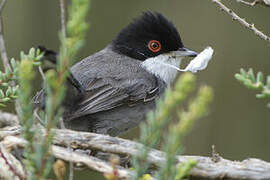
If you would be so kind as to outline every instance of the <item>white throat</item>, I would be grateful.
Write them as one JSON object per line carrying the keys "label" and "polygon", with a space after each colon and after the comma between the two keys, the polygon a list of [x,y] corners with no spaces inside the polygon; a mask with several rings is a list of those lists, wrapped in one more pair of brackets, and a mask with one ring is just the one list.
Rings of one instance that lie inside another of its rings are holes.
{"label": "white throat", "polygon": [[146,69],[149,72],[162,79],[165,83],[169,85],[172,84],[175,79],[177,74],[177,70],[169,66],[179,67],[181,63],[182,58],[175,58],[168,54],[161,54],[161,55],[147,59],[141,63],[142,67]]}

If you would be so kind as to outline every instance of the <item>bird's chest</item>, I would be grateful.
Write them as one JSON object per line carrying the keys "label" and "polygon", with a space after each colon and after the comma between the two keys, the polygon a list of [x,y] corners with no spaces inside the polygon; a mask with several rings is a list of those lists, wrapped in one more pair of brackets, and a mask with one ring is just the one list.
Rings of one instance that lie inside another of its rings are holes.
{"label": "bird's chest", "polygon": [[[142,67],[143,67],[148,71],[161,79],[169,85],[175,80],[177,74],[177,70],[169,66],[179,67],[181,63],[181,59],[177,59],[168,57],[168,56],[161,55],[153,58],[150,58],[146,60],[142,63]],[[167,65],[164,65],[165,64]]]}

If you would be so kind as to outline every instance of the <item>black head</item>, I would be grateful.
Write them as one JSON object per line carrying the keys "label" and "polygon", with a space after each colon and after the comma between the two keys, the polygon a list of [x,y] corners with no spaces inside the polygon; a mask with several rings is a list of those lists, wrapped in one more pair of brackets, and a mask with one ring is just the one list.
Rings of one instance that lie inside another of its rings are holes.
{"label": "black head", "polygon": [[158,13],[144,12],[141,17],[135,20],[122,30],[112,42],[112,49],[116,52],[120,53],[139,60],[144,60],[150,57],[154,57],[158,55],[183,48],[183,45],[179,34],[177,30],[173,24],[165,18],[162,14]]}

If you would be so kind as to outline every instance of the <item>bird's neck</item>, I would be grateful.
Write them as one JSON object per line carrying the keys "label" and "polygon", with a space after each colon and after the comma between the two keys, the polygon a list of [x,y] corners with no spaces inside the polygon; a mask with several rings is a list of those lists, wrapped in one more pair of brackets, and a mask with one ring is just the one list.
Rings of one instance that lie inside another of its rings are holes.
{"label": "bird's neck", "polygon": [[169,86],[173,83],[175,79],[177,74],[177,70],[167,65],[163,65],[166,64],[170,64],[168,65],[179,67],[182,59],[177,58],[177,59],[167,55],[160,55],[155,57],[149,58],[142,62],[142,67],[159,78],[161,79]]}

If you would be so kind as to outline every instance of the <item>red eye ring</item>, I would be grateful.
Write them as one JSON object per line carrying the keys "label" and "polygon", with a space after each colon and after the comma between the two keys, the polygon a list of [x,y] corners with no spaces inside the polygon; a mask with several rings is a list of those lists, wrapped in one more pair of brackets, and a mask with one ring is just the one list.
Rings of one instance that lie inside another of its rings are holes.
{"label": "red eye ring", "polygon": [[150,40],[148,44],[149,51],[150,50],[153,52],[159,52],[161,49],[161,43],[159,41],[155,40]]}

